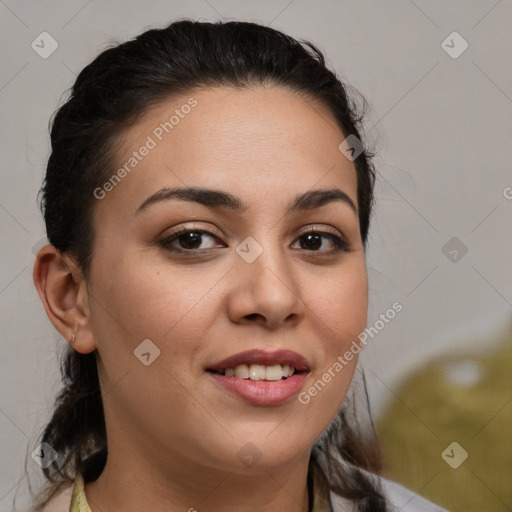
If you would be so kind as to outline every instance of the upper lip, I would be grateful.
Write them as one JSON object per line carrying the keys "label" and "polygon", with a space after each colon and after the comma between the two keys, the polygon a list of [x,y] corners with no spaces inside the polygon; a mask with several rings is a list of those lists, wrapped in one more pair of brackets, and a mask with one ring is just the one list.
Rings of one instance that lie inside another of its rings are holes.
{"label": "upper lip", "polygon": [[244,364],[250,365],[257,364],[268,366],[279,364],[292,366],[298,371],[309,371],[309,366],[307,360],[301,355],[293,351],[283,349],[275,351],[268,351],[257,349],[253,349],[247,351],[241,352],[228,357],[208,367],[207,370],[222,371],[228,368],[234,368],[239,365]]}

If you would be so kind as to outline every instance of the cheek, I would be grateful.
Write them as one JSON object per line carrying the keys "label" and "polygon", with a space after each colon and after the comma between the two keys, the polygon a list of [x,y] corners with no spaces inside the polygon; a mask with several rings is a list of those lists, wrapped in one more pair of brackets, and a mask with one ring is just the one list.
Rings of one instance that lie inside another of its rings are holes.
{"label": "cheek", "polygon": [[310,301],[309,307],[314,330],[317,334],[316,338],[319,344],[319,364],[315,371],[311,374],[304,391],[297,399],[307,412],[301,417],[311,430],[321,435],[341,406],[352,380],[361,348],[358,336],[366,327],[368,302],[367,277],[365,266],[358,263],[349,270],[333,274],[331,279],[322,280],[315,286],[311,283],[311,293],[307,295]]}
{"label": "cheek", "polygon": [[165,338],[166,333],[172,332],[179,324],[202,300],[213,286],[216,280],[214,276],[210,276],[206,273],[193,272],[189,269],[172,269],[166,268],[161,265],[145,265],[143,261],[133,259],[122,262],[111,275],[110,279],[101,281],[99,292],[115,316],[115,320],[131,333],[146,337]]}
{"label": "cheek", "polygon": [[[162,435],[169,435],[169,428],[179,437],[179,427],[173,424],[176,415],[192,415],[195,405],[190,394],[182,390],[190,387],[197,352],[201,350],[205,337],[218,314],[218,302],[215,285],[219,280],[219,274],[188,270],[178,271],[169,267],[143,265],[142,261],[130,260],[125,256],[115,268],[111,266],[101,277],[98,273],[91,295],[98,299],[92,301],[91,313],[101,361],[100,375],[104,390],[115,390],[106,394],[106,407],[116,418],[127,414],[135,421],[148,420],[144,428],[151,429],[151,423],[157,415],[162,419],[155,428],[168,429]],[[149,360],[158,355],[147,367],[137,356],[142,340],[150,340],[154,347],[146,342],[145,351],[150,353]],[[164,412],[162,403],[168,408]]]}
{"label": "cheek", "polygon": [[134,356],[134,351],[143,340],[150,339],[160,351],[161,363],[175,367],[178,360],[181,368],[192,365],[195,351],[200,348],[199,342],[207,332],[218,315],[218,305],[215,301],[217,283],[222,272],[199,272],[191,267],[176,269],[169,266],[144,264],[143,259],[131,258],[125,254],[115,265],[105,266],[102,277],[98,272],[93,292],[92,311],[93,327],[102,361],[107,368],[118,369],[112,379],[128,367],[141,364]]}
{"label": "cheek", "polygon": [[333,356],[343,353],[347,346],[364,330],[367,321],[368,303],[368,285],[365,264],[356,258],[351,265],[320,280],[311,280],[308,286],[310,291],[307,295],[308,307],[311,311],[311,319],[320,333],[324,352],[327,355]]}

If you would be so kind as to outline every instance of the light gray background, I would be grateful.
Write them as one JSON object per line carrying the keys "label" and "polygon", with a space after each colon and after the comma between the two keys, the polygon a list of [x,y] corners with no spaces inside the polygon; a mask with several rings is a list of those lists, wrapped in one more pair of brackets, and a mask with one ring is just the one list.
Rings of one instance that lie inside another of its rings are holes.
{"label": "light gray background", "polygon": [[[18,487],[18,510],[24,507],[26,478],[22,469],[27,451],[31,452],[48,417],[59,384],[58,355],[63,343],[47,318],[31,280],[34,252],[46,232],[35,200],[49,152],[48,120],[77,73],[112,40],[124,41],[152,26],[160,27],[181,16],[207,20],[235,18],[263,23],[313,42],[325,52],[329,64],[371,102],[366,134],[379,155],[376,161],[378,167],[377,204],[369,242],[370,309],[369,326],[397,300],[405,309],[367,346],[362,357],[369,381],[372,410],[378,416],[403,377],[433,356],[458,350],[490,350],[492,341],[510,324],[512,303],[511,236],[512,201],[503,192],[512,185],[510,154],[512,130],[511,1],[433,1],[419,0],[353,1],[329,0],[237,1],[233,0],[159,1],[26,1],[0,0],[0,33],[2,53],[0,84],[2,167],[0,177],[0,223],[2,231],[0,290],[2,341],[0,409],[1,454],[0,483],[0,510],[10,510]],[[48,59],[42,59],[30,46],[43,30],[49,32],[60,46]],[[470,44],[467,50],[455,60],[444,51],[440,43],[455,30]],[[466,255],[455,264],[444,255],[441,248],[455,236],[469,249]],[[27,465],[31,475],[39,469],[29,455]]]}

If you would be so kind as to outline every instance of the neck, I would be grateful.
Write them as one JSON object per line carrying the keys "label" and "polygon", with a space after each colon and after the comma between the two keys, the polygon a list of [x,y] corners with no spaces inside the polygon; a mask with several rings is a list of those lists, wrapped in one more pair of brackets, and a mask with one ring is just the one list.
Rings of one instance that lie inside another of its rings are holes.
{"label": "neck", "polygon": [[85,490],[87,500],[92,512],[110,512],[116,510],[131,511],[150,510],[154,512],[184,512],[233,512],[241,510],[245,512],[268,512],[278,510],[282,512],[305,512],[309,510],[307,479],[309,453],[278,469],[268,468],[249,474],[218,470],[192,463],[176,453],[165,463],[158,462],[161,458],[161,453],[150,453],[146,450],[127,449],[117,446],[110,449],[105,466],[100,476],[95,481],[86,483]]}

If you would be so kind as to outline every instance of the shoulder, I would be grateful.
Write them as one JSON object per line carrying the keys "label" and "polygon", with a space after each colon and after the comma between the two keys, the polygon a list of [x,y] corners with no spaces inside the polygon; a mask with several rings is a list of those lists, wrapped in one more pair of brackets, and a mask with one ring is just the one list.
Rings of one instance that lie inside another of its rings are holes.
{"label": "shoulder", "polygon": [[[388,507],[389,512],[448,512],[447,510],[435,504],[411,490],[398,483],[377,475],[372,475],[379,479]],[[356,508],[354,503],[331,492],[330,496],[333,507],[333,512],[354,512]]]}
{"label": "shoulder", "polygon": [[69,512],[72,497],[73,489],[73,483],[69,483],[55,494],[42,510],[41,512]]}

